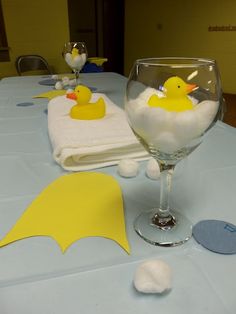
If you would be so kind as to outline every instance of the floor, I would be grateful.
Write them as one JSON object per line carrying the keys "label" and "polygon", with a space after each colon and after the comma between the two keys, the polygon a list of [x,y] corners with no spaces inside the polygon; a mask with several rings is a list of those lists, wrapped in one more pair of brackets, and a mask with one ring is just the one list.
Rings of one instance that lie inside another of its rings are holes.
{"label": "floor", "polygon": [[223,121],[228,124],[232,126],[236,127],[236,95],[234,94],[223,94],[223,96],[225,100],[226,106],[226,110],[225,112]]}

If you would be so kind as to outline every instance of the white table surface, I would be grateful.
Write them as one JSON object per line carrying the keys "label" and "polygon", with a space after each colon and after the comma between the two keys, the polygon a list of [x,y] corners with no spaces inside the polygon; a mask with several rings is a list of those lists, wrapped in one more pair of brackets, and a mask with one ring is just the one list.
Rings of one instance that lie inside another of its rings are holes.
{"label": "white table surface", "polygon": [[[62,254],[56,242],[47,237],[35,237],[21,240],[0,249],[0,314],[73,314],[77,313],[82,314],[144,314],[148,313],[169,314],[221,314],[236,314],[235,284],[236,280],[236,255],[222,255],[211,252],[202,247],[192,238],[186,244],[173,248],[163,248],[150,245],[141,239],[135,232],[132,225],[135,218],[140,212],[157,205],[159,200],[159,182],[148,179],[145,175],[146,162],[142,162],[139,175],[131,179],[124,179],[118,175],[116,166],[95,170],[113,175],[121,185],[124,199],[127,234],[131,249],[130,256],[112,240],[101,238],[86,238],[73,243],[66,253]],[[51,146],[47,130],[47,99],[33,99],[32,96],[48,91],[51,87],[37,84],[43,76],[5,78],[0,81],[0,238],[4,237],[26,208],[42,189],[65,172],[53,160]],[[219,219],[236,224],[236,129],[219,122],[209,133],[200,147],[177,166],[173,181],[171,200],[194,224],[203,219]],[[173,273],[173,287],[169,293],[162,295],[144,295],[136,292],[132,284],[133,276],[137,266],[143,261],[152,258],[162,259],[171,266]],[[104,93],[118,105],[122,107],[126,78],[114,73],[81,74],[82,81],[90,86],[97,87],[97,91]],[[18,106],[25,102],[33,103],[33,106]]]}

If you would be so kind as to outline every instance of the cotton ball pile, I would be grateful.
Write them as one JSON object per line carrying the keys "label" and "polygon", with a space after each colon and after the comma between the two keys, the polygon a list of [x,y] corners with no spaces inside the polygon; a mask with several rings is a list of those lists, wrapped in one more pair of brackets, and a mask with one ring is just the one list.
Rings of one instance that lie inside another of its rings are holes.
{"label": "cotton ball pile", "polygon": [[75,86],[76,84],[80,84],[80,80],[75,81],[77,80],[76,79],[73,79],[69,80],[69,86]]}
{"label": "cotton ball pile", "polygon": [[54,80],[58,80],[59,78],[57,74],[54,74],[54,76],[53,74],[51,78]]}
{"label": "cotton ball pile", "polygon": [[138,162],[132,159],[123,159],[119,162],[118,167],[118,173],[123,177],[129,178],[137,176],[139,170],[139,166]]}
{"label": "cotton ball pile", "polygon": [[80,71],[84,65],[86,61],[87,57],[85,53],[79,54],[74,57],[73,56],[71,53],[66,53],[65,58],[66,63],[73,69],[79,70]]}
{"label": "cotton ball pile", "polygon": [[146,169],[146,173],[147,177],[148,177],[153,180],[155,180],[159,179],[160,175],[160,170],[159,166],[157,162],[154,158],[152,158],[148,161]]}
{"label": "cotton ball pile", "polygon": [[133,281],[135,287],[139,292],[148,293],[162,293],[167,290],[171,289],[172,272],[168,264],[161,260],[150,260],[144,262],[138,266],[135,273]]}
{"label": "cotton ball pile", "polygon": [[65,89],[76,86],[76,84],[79,84],[79,81],[75,79],[69,79],[69,77],[65,77],[67,76],[63,77],[61,81],[58,81],[56,82],[54,87],[58,90]]}
{"label": "cotton ball pile", "polygon": [[63,77],[62,79],[62,83],[63,87],[68,86],[69,85],[69,81],[70,81],[68,77]]}
{"label": "cotton ball pile", "polygon": [[164,108],[156,107],[151,107],[147,104],[149,99],[153,94],[157,94],[159,97],[163,97],[160,93],[152,88],[147,88],[135,99],[129,100],[126,104],[126,108],[129,121],[136,133],[142,137],[145,141],[153,146],[158,150],[165,153],[170,154],[191,144],[191,141],[199,137],[203,134],[213,121],[219,106],[219,102],[215,101],[207,100],[197,103],[197,100],[193,101],[194,106],[193,110],[187,110],[179,112],[165,110]]}
{"label": "cotton ball pile", "polygon": [[69,79],[69,77],[63,77],[62,79],[62,83],[63,87],[71,86],[70,87],[77,85],[75,84],[79,84],[78,80],[77,82],[76,79]]}

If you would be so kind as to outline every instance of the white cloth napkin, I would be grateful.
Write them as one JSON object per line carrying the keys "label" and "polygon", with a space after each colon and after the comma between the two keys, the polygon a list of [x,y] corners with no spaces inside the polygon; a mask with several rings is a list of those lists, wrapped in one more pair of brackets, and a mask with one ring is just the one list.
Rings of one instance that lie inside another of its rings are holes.
{"label": "white cloth napkin", "polygon": [[94,93],[90,102],[94,102],[100,97],[104,98],[106,105],[106,114],[104,118],[95,120],[82,120],[72,119],[69,114],[72,106],[75,105],[75,101],[62,96],[55,97],[48,103],[48,129],[53,148],[53,154],[54,158],[64,169],[73,171],[88,170],[106,166],[118,164],[121,159],[128,158],[134,158],[138,160],[142,160],[148,158],[148,154],[143,148],[134,135],[128,124],[124,111],[117,107],[105,94]]}

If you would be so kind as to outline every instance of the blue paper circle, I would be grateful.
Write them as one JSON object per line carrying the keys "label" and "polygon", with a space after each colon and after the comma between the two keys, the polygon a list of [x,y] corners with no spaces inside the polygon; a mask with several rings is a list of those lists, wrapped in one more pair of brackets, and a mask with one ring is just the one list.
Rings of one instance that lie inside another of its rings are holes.
{"label": "blue paper circle", "polygon": [[236,254],[236,226],[230,223],[224,221],[216,220],[203,220],[196,224],[193,228],[193,236],[197,242],[206,248],[214,252],[224,254]]}
{"label": "blue paper circle", "polygon": [[47,79],[37,82],[41,85],[48,86],[54,86],[56,82],[54,79]]}

